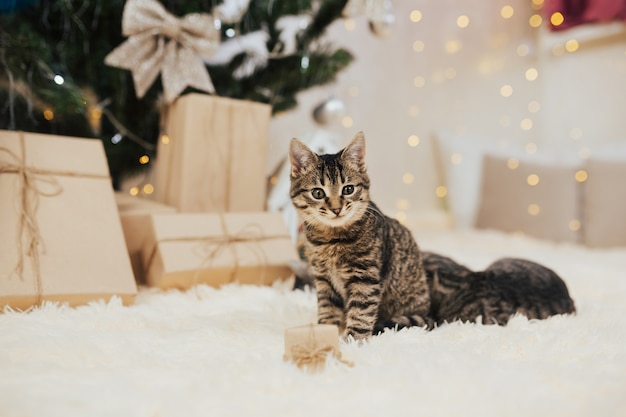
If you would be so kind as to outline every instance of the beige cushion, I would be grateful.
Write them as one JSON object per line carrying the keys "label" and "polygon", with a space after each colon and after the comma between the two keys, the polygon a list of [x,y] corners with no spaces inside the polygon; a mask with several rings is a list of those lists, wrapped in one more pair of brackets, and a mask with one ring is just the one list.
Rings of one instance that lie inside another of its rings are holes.
{"label": "beige cushion", "polygon": [[585,186],[584,215],[584,243],[589,246],[601,247],[626,245],[626,160],[615,161],[590,158],[587,162],[586,168],[588,176]]}
{"label": "beige cushion", "polygon": [[582,183],[577,182],[575,176],[580,167],[572,165],[545,164],[520,160],[519,165],[513,169],[508,166],[509,158],[486,154],[483,158],[480,197],[476,222],[476,228],[495,229],[510,232],[520,232],[526,235],[558,241],[566,241],[577,242],[581,241],[581,222],[580,201],[582,197]]}
{"label": "beige cushion", "polygon": [[435,132],[432,136],[434,156],[436,162],[439,185],[444,185],[448,191],[445,197],[445,204],[453,219],[455,227],[465,229],[472,228],[475,222],[479,195],[482,159],[484,154],[488,152],[494,154],[508,154],[514,151],[505,144],[501,144],[495,139],[485,136],[465,134],[458,134],[444,130]]}

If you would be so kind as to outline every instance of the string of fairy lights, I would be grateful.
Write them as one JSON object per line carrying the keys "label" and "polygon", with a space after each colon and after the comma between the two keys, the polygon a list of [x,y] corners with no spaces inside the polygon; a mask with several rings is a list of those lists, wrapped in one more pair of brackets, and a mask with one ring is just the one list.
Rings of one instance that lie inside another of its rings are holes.
{"label": "string of fairy lights", "polygon": [[[498,17],[505,21],[517,18],[526,18],[529,31],[545,29],[548,24],[557,29],[566,20],[561,12],[555,12],[548,16],[543,15],[544,0],[531,0],[531,10],[517,10],[510,4],[504,5],[500,8]],[[518,122],[521,132],[529,132],[536,126],[532,116],[540,113],[542,106],[539,100],[533,99],[528,102],[526,109],[529,115],[523,117],[517,122],[510,115],[500,116],[497,122],[502,128],[514,128]],[[429,78],[422,74],[415,75],[411,81],[412,87],[418,90],[424,88],[430,81],[435,83],[455,79],[463,69],[460,64],[459,68],[449,67],[434,73]],[[575,53],[580,49],[581,43],[574,34],[570,37],[560,37],[564,39],[553,44],[549,53],[556,58]],[[416,25],[422,24],[429,11],[425,9],[414,8],[408,12],[408,16],[399,16]],[[459,31],[472,27],[473,21],[469,14],[460,13],[456,16],[449,14]],[[396,202],[396,218],[401,221],[406,220],[407,212],[411,206],[409,198],[398,198]],[[465,46],[459,39],[454,38],[446,41],[443,45],[444,54],[455,55]],[[540,76],[540,69],[535,64],[521,68],[525,80],[530,83],[536,82]],[[418,54],[431,47],[428,39],[420,38],[409,41],[411,51]],[[533,45],[526,42],[512,46],[516,55],[521,58],[529,57],[533,52]],[[499,86],[498,94],[505,100],[514,97],[516,87],[511,83],[505,83]],[[412,133],[406,137],[406,145],[410,148],[417,148],[423,142],[419,134]],[[487,76],[493,75],[496,71],[489,62],[480,62],[477,69],[480,74]],[[407,169],[401,176],[402,183],[409,186],[415,183],[417,174]],[[405,110],[409,119],[416,119],[422,113],[419,104],[412,104]],[[449,191],[446,184],[439,184],[433,189],[437,199],[445,200]],[[524,146],[525,153],[532,156],[537,153],[539,146],[536,141],[531,139]],[[531,173],[526,179],[526,184],[530,187],[536,187],[541,181],[539,173]],[[527,208],[528,216],[539,216],[543,208],[537,203],[530,203]],[[341,125],[349,131],[355,123],[353,116],[346,114],[340,120]],[[569,137],[578,142],[583,136],[582,128],[574,126],[569,130]],[[589,173],[582,168],[575,171],[574,180],[579,183],[587,181]],[[456,165],[463,164],[464,154],[455,151],[450,157],[450,163]],[[570,231],[578,231],[581,227],[581,219],[567,219]],[[515,170],[519,168],[521,161],[517,158],[510,158],[507,162],[508,169]],[[345,19],[344,24],[346,32],[354,31],[356,24],[352,19]],[[589,149],[582,145],[577,152],[581,159],[589,158]],[[348,96],[357,97],[360,89],[355,85],[348,88]]]}
{"label": "string of fairy lights", "polygon": [[[542,15],[544,0],[531,0],[532,12],[517,10],[511,5],[503,5],[500,9],[498,18],[506,21],[527,16],[527,24],[530,30],[539,30],[546,25],[559,26],[565,22],[564,15],[557,11],[549,16]],[[114,144],[119,143],[124,137],[137,142],[148,151],[153,151],[154,147],[123,127],[107,109],[106,100],[96,103],[88,103],[88,117],[92,125],[96,127],[105,116],[119,131],[109,139]],[[511,116],[503,115],[496,122],[504,128],[514,127],[515,123],[519,123],[519,129],[526,132],[531,131],[535,124],[532,117],[541,111],[542,106],[539,100],[530,100],[527,105],[528,116],[516,122]],[[432,74],[432,80],[421,74],[416,75],[410,80],[411,86],[417,90],[424,88],[428,83],[456,79],[463,69],[450,66]],[[555,57],[576,53],[580,47],[580,41],[573,37],[553,44],[550,53]],[[150,180],[150,171],[146,171],[144,178],[128,190],[132,196],[149,195],[154,192],[154,186]],[[461,13],[455,16],[452,12],[450,16],[458,30],[468,30],[474,23],[470,14]],[[414,25],[423,24],[427,11],[414,8],[404,16],[397,16],[396,19],[407,19]],[[464,46],[462,42],[457,38],[447,40],[443,45],[443,52],[454,57]],[[412,53],[419,54],[429,47],[428,39],[410,39],[407,46]],[[521,69],[524,79],[531,84],[540,78],[540,71],[536,66],[532,65]],[[406,213],[410,208],[409,198],[401,198],[396,201],[397,217],[401,220],[405,219]],[[515,96],[516,87],[510,83],[505,83],[499,86],[498,94],[505,100]],[[532,52],[532,45],[521,43],[513,46],[516,55],[521,58],[528,57]],[[408,148],[417,148],[423,141],[419,134],[411,133],[405,138]],[[486,61],[478,64],[477,71],[484,76],[491,76],[495,71],[492,64]],[[422,112],[419,104],[410,104],[406,110],[406,114],[409,119],[417,119]],[[347,130],[352,129],[355,123],[354,117],[347,112],[339,120],[340,125]],[[445,184],[438,184],[433,191],[437,198],[443,200],[447,197],[449,191]],[[401,177],[401,182],[410,187],[416,180],[416,174],[407,170]],[[347,32],[354,31],[358,24],[352,17],[344,17],[343,24]],[[571,127],[569,135],[572,140],[579,140],[584,136],[581,127]],[[583,168],[575,172],[575,180],[580,183],[587,181],[589,175]],[[525,145],[525,150],[528,155],[536,154],[538,147],[535,141],[528,141]],[[537,186],[541,181],[539,174],[532,174],[527,177],[527,185],[531,187]],[[530,216],[538,216],[541,212],[541,207],[534,203],[529,205],[527,211]],[[347,94],[351,98],[358,98],[360,91],[358,85],[348,86]],[[457,165],[463,163],[463,153],[454,153],[451,157],[450,163]],[[518,169],[520,165],[519,159],[511,158],[507,161],[507,167],[512,170]],[[147,152],[138,158],[137,163],[142,166],[150,163],[150,157]],[[579,219],[571,219],[569,225],[570,230],[577,231],[581,228]],[[52,108],[44,108],[43,115],[46,120],[52,120],[55,116]],[[66,82],[61,74],[51,74],[52,79],[58,86]],[[589,150],[582,146],[579,151],[579,157],[584,158],[589,157]],[[159,140],[166,145],[170,142],[169,136],[163,131]]]}

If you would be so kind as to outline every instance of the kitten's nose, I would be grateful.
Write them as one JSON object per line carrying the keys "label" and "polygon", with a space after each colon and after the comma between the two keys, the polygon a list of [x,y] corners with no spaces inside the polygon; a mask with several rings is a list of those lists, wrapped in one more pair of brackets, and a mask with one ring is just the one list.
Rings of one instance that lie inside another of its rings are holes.
{"label": "kitten's nose", "polygon": [[340,216],[339,215],[341,211],[341,208],[332,208],[330,209],[336,216]]}

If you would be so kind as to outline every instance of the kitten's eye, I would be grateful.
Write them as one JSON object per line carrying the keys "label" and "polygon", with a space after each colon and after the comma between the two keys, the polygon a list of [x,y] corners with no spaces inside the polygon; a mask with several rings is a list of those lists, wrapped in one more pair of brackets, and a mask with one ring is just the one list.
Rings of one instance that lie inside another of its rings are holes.
{"label": "kitten's eye", "polygon": [[343,187],[342,191],[342,195],[350,195],[354,193],[354,186],[352,185],[347,185]]}
{"label": "kitten's eye", "polygon": [[323,189],[319,188],[314,188],[313,190],[312,188],[311,194],[313,197],[314,198],[320,200],[318,199],[322,199],[325,197],[325,193]]}

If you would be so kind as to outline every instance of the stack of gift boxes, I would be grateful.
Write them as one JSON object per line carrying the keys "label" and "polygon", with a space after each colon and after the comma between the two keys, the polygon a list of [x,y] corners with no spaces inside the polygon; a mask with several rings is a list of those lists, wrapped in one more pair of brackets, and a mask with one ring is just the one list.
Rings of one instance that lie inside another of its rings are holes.
{"label": "stack of gift boxes", "polygon": [[168,143],[160,143],[157,155],[154,201],[113,193],[102,143],[98,140],[71,138],[11,131],[0,132],[0,306],[26,309],[47,300],[77,305],[117,295],[127,304],[132,303],[137,291],[137,283],[163,288],[185,289],[197,284],[221,285],[229,283],[266,284],[293,276],[288,264],[298,257],[281,215],[265,211],[266,191],[266,157],[271,107],[263,104],[199,94],[190,94],[181,97],[171,105],[167,120]]}

